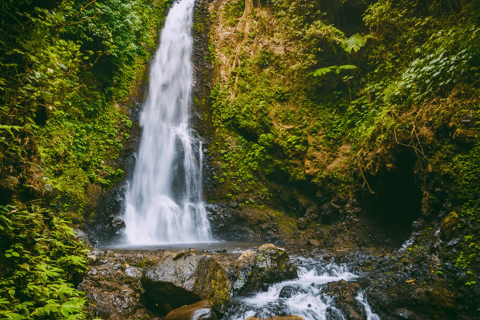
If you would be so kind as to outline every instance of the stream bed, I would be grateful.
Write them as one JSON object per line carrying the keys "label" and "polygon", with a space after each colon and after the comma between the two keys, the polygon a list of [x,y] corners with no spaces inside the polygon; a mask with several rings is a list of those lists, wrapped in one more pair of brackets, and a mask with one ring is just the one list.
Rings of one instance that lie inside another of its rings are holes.
{"label": "stream bed", "polygon": [[[282,281],[267,281],[253,291],[245,292],[233,292],[220,317],[226,320],[244,320],[250,317],[265,318],[277,316],[299,315],[306,320],[315,320],[360,319],[375,320],[380,319],[368,302],[365,291],[370,284],[367,273],[360,267],[361,263],[373,256],[368,253],[364,253],[346,250],[335,250],[310,246],[286,245],[281,247],[289,254],[289,263],[296,266],[297,277]],[[162,311],[155,309],[148,299],[142,298],[144,291],[140,280],[145,271],[169,255],[179,255],[183,252],[191,252],[195,255],[214,258],[228,274],[230,281],[234,281],[236,264],[246,254],[257,251],[263,243],[251,242],[246,243],[232,242],[210,242],[201,244],[175,244],[148,246],[106,247],[94,251],[94,265],[87,275],[93,280],[107,280],[132,289],[136,294],[140,293],[140,299],[136,304],[125,298],[124,291],[116,297],[114,301],[125,301],[116,307],[119,313],[130,314],[141,305],[145,306],[151,317],[162,316]],[[94,299],[102,299],[100,290],[94,294],[89,295]],[[105,309],[111,308],[111,303],[105,303]],[[89,297],[88,287],[82,287]],[[103,313],[97,313],[98,317]]]}

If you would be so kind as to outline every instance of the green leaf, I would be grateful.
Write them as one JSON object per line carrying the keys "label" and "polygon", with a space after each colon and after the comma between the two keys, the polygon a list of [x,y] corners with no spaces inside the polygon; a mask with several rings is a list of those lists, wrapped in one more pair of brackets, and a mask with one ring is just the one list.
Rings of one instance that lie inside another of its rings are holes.
{"label": "green leaf", "polygon": [[366,43],[368,37],[364,37],[358,33],[353,35],[349,38],[345,40],[341,40],[340,45],[347,53],[351,53],[352,51],[356,52],[360,50]]}

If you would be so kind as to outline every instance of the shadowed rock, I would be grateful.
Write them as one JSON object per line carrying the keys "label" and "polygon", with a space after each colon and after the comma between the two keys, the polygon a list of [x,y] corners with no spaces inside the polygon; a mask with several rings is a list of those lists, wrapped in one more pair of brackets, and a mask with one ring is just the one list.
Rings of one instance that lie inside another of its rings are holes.
{"label": "shadowed rock", "polygon": [[149,297],[167,312],[185,305],[189,305],[202,300],[208,300],[217,312],[224,312],[225,304],[230,299],[231,286],[225,271],[212,257],[193,254],[189,252],[188,254],[182,255],[168,255],[157,263],[151,268],[145,271],[142,277],[142,283]]}

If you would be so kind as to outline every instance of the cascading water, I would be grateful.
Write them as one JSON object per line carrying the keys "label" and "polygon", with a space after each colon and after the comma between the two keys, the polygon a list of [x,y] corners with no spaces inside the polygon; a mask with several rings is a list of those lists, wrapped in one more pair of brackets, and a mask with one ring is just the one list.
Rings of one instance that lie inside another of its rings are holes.
{"label": "cascading water", "polygon": [[[322,261],[299,257],[294,260],[298,268],[298,279],[285,281],[270,285],[267,291],[258,293],[252,296],[242,297],[235,297],[225,315],[224,320],[244,320],[252,316],[263,319],[280,315],[299,315],[306,320],[336,320],[347,319],[341,310],[335,307],[335,302],[326,289],[325,284],[342,280],[351,281],[359,280],[359,276],[349,272],[345,268],[332,262],[327,264]],[[380,320],[379,316],[373,313],[363,293],[360,289],[356,298],[359,309],[363,309],[363,317],[367,320]]]}
{"label": "cascading water", "polygon": [[201,142],[194,139],[189,124],[189,108],[191,104],[191,95],[193,76],[191,57],[193,40],[191,34],[194,0],[182,0],[174,5],[170,10],[161,34],[160,46],[156,54],[150,73],[148,97],[140,118],[140,123],[143,129],[132,182],[126,192],[125,203],[126,243],[134,245],[146,245],[166,243],[177,243],[206,242],[210,240],[210,228],[202,198],[202,173],[201,169],[202,149]]}

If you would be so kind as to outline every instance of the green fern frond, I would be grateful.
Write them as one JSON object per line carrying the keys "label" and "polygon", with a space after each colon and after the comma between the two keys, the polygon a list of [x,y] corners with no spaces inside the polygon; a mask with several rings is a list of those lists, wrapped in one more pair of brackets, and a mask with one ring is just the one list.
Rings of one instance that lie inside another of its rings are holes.
{"label": "green fern frond", "polygon": [[360,50],[366,43],[367,41],[367,37],[361,36],[363,35],[357,33],[353,35],[349,38],[340,42],[341,47],[348,53],[351,53],[352,51],[356,52]]}
{"label": "green fern frond", "polygon": [[326,67],[318,69],[311,74],[316,77],[323,76],[330,72],[335,71],[336,74],[340,74],[342,70],[353,70],[357,68],[356,66],[352,65],[343,65],[339,66],[333,65],[335,66]]}
{"label": "green fern frond", "polygon": [[338,66],[330,66],[332,67],[327,67],[318,69],[314,72],[313,73],[312,75],[316,77],[322,76],[332,71],[332,69],[336,68]]}
{"label": "green fern frond", "polygon": [[338,67],[338,69],[345,70],[353,70],[358,68],[354,65],[342,65]]}

